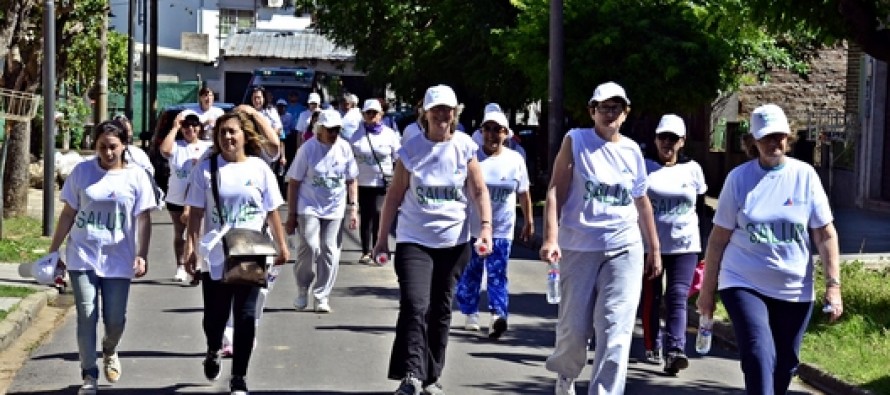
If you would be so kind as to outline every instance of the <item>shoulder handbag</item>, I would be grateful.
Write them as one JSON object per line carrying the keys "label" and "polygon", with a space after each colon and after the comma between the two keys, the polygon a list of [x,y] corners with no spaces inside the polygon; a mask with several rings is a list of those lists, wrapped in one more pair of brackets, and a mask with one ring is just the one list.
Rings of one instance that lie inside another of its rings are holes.
{"label": "shoulder handbag", "polygon": [[[264,287],[268,286],[266,274],[268,258],[278,254],[277,249],[265,232],[260,230],[237,228],[232,227],[223,237],[222,246],[225,259],[222,282],[228,284],[256,286]],[[220,221],[224,221],[219,192],[218,179],[218,154],[213,154],[210,159],[211,163],[211,187]]]}
{"label": "shoulder handbag", "polygon": [[[376,155],[374,150],[373,145],[370,139],[370,134],[366,129],[365,134],[368,141],[370,150],[373,157],[377,165],[380,170],[384,186],[384,191],[388,190],[388,188],[391,183],[392,176],[387,176],[384,171],[380,162]],[[381,211],[383,206],[385,197],[385,193],[376,197],[375,206],[376,204],[377,211]]]}

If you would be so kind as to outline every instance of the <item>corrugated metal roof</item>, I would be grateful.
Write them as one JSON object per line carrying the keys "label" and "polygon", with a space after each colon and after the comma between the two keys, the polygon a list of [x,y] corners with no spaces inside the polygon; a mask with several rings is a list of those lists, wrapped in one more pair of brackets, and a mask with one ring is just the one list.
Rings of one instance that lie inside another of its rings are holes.
{"label": "corrugated metal roof", "polygon": [[352,50],[338,47],[332,42],[321,35],[310,31],[292,32],[252,32],[230,34],[223,47],[225,57],[256,57],[290,59],[348,60],[352,60],[354,56]]}

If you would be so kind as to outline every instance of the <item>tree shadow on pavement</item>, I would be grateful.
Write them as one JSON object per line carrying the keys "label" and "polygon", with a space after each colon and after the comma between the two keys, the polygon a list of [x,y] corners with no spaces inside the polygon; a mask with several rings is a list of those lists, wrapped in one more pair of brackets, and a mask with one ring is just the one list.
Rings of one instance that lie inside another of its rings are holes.
{"label": "tree shadow on pavement", "polygon": [[[181,352],[172,352],[150,351],[134,350],[124,351],[122,350],[118,352],[120,358],[193,358],[201,358],[205,356],[204,352],[187,353]],[[79,362],[79,354],[76,352],[70,352],[68,353],[61,353],[40,355],[30,358],[33,360],[58,360]],[[101,353],[97,352],[97,359],[103,358]]]}
{"label": "tree shadow on pavement", "polygon": [[340,296],[357,297],[372,296],[392,300],[398,300],[400,296],[400,292],[397,286],[395,287],[369,286],[351,286],[344,288],[335,288],[332,296]]}
{"label": "tree shadow on pavement", "polygon": [[394,326],[391,325],[387,326],[373,326],[351,325],[333,325],[329,326],[315,326],[315,330],[328,331],[344,331],[364,334],[383,335],[390,335],[394,333]]}
{"label": "tree shadow on pavement", "polygon": [[[176,394],[185,389],[196,387],[203,387],[203,384],[177,384],[156,388],[121,388],[117,389],[112,386],[99,384],[99,392],[103,394],[138,395]],[[22,395],[29,394],[52,395],[68,395],[77,393],[79,386],[69,386],[64,388],[60,388],[56,390],[48,390],[22,391],[10,392],[7,394],[15,394]],[[274,393],[283,393],[277,391]]]}

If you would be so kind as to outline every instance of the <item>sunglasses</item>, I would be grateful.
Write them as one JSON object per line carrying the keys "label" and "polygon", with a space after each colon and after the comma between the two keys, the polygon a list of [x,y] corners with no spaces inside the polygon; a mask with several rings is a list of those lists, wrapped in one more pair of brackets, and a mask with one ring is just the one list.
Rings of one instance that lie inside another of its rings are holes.
{"label": "sunglasses", "polygon": [[625,110],[625,106],[621,104],[608,105],[604,104],[599,105],[595,106],[596,111],[602,113],[606,114],[604,113],[619,114]]}
{"label": "sunglasses", "polygon": [[498,125],[495,125],[487,124],[482,126],[482,130],[488,132],[498,132],[502,130],[502,126]]}
{"label": "sunglasses", "polygon": [[341,127],[337,126],[339,127],[326,127],[324,128],[327,132],[332,133],[339,133],[341,128]]}
{"label": "sunglasses", "polygon": [[672,133],[661,133],[656,136],[658,140],[665,140],[670,143],[675,143],[680,140],[680,136],[677,135]]}

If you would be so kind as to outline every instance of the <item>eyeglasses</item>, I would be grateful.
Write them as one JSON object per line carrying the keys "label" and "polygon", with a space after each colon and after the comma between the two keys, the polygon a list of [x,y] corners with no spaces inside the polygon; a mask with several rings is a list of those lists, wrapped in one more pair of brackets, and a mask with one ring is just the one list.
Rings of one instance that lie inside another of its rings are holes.
{"label": "eyeglasses", "polygon": [[600,104],[595,106],[596,112],[604,113],[619,114],[625,110],[625,106],[621,104],[614,104],[610,105],[604,104]]}
{"label": "eyeglasses", "polygon": [[503,127],[499,125],[495,124],[486,124],[482,126],[482,130],[488,132],[497,132],[501,131]]}
{"label": "eyeglasses", "polygon": [[672,133],[661,133],[656,135],[656,138],[661,140],[665,140],[670,143],[675,143],[680,140],[680,136],[677,135]]}

